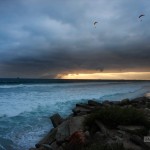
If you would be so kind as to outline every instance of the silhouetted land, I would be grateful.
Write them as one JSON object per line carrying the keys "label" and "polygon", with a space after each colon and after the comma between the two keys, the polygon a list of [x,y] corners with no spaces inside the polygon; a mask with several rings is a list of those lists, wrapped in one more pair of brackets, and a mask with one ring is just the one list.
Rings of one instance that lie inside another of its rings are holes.
{"label": "silhouetted land", "polygon": [[150,81],[150,80],[109,80],[93,79],[41,79],[25,78],[0,78],[0,84],[41,84],[45,83],[43,84],[49,83],[47,84],[52,83],[78,83],[82,82],[80,83],[87,82],[145,82]]}

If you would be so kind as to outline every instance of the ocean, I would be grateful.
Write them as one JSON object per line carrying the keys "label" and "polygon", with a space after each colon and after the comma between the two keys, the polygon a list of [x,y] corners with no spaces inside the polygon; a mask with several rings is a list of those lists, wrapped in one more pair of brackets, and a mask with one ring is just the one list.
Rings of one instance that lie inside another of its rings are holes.
{"label": "ocean", "polygon": [[150,81],[135,81],[137,82],[129,81],[113,81],[90,82],[86,81],[86,82],[55,83],[51,82],[39,83],[27,82],[29,83],[19,82],[15,83],[9,82],[1,82],[0,87],[0,150],[27,150],[35,145],[52,127],[49,117],[53,114],[57,112],[64,117],[65,117],[72,112],[71,110],[75,105],[77,103],[82,102],[86,102],[90,99],[94,99],[100,102],[106,100],[121,100],[127,98],[132,99],[136,97],[142,96],[146,93],[150,92]]}

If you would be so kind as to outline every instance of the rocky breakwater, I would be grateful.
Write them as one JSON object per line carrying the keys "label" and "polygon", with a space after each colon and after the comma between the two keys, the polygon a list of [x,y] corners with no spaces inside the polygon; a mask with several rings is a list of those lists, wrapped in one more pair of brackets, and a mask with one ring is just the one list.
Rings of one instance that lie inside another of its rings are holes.
{"label": "rocky breakwater", "polygon": [[86,104],[84,103],[76,104],[76,107],[72,111],[74,112],[64,120],[59,114],[55,114],[50,118],[54,127],[44,138],[35,145],[35,148],[30,148],[30,150],[150,150],[150,141],[144,141],[144,137],[146,136],[150,138],[150,98],[145,96],[131,100],[127,99],[120,101],[113,101],[115,102],[105,101],[100,103],[93,100],[89,100]]}

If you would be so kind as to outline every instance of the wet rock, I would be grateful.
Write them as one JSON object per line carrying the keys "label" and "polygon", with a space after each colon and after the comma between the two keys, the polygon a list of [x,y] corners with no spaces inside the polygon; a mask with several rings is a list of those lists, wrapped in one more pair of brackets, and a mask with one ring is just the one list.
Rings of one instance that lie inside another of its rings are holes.
{"label": "wet rock", "polygon": [[86,115],[82,116],[79,116],[70,118],[69,121],[69,131],[70,135],[77,131],[82,130],[83,130],[83,122],[86,116]]}
{"label": "wet rock", "polygon": [[60,125],[58,127],[56,135],[56,140],[58,144],[61,144],[67,140],[69,136],[73,134],[75,132],[81,130],[83,130],[83,124],[84,118],[87,116],[79,116],[75,117],[72,117],[65,121]]}
{"label": "wet rock", "polygon": [[106,100],[101,103],[104,105],[112,105],[113,103],[113,102]]}
{"label": "wet rock", "polygon": [[118,130],[119,129],[123,131],[128,132],[128,133],[137,135],[142,136],[147,135],[147,131],[148,132],[144,126],[118,126]]}
{"label": "wet rock", "polygon": [[63,122],[63,118],[57,113],[55,114],[54,115],[50,117],[52,123],[54,127],[56,127],[62,123]]}
{"label": "wet rock", "polygon": [[120,105],[121,102],[119,101],[113,101],[113,105]]}
{"label": "wet rock", "polygon": [[67,146],[67,149],[72,150],[77,150],[83,148],[87,141],[86,142],[86,137],[84,132],[80,130],[81,131],[77,131],[72,134],[69,139],[69,142]]}
{"label": "wet rock", "polygon": [[42,145],[41,147],[36,150],[47,150],[47,148],[44,148]]}
{"label": "wet rock", "polygon": [[92,111],[89,109],[78,106],[72,110],[74,114],[75,115],[79,115],[77,114],[83,112],[88,114],[89,113]]}
{"label": "wet rock", "polygon": [[[73,115],[77,116],[75,115],[77,115],[82,111],[76,108],[74,108],[72,109]],[[86,113],[86,112],[85,111],[85,113]]]}
{"label": "wet rock", "polygon": [[75,107],[82,107],[87,109],[91,109],[91,110],[95,108],[94,106],[90,106],[87,104],[80,103],[75,105],[77,106]]}
{"label": "wet rock", "polygon": [[120,106],[129,105],[130,104],[130,100],[129,99],[125,99],[120,102]]}
{"label": "wet rock", "polygon": [[62,143],[66,140],[67,136],[68,138],[70,134],[69,127],[69,120],[64,121],[61,125],[58,126],[56,135],[56,139],[57,143]]}
{"label": "wet rock", "polygon": [[52,146],[48,144],[42,144],[42,146],[48,150],[53,150]]}
{"label": "wet rock", "polygon": [[143,101],[143,103],[147,101],[147,98],[145,97],[139,97],[137,98],[136,98],[132,100],[131,99],[131,103],[142,103]]}
{"label": "wet rock", "polygon": [[57,129],[55,128],[51,130],[43,139],[38,142],[35,146],[37,148],[41,147],[42,144],[50,144],[55,141],[55,137],[57,132]]}
{"label": "wet rock", "polygon": [[102,106],[102,104],[93,100],[89,100],[88,103],[88,105],[93,106]]}
{"label": "wet rock", "polygon": [[89,113],[85,112],[80,112],[76,115],[74,116],[80,116],[87,115]]}
{"label": "wet rock", "polygon": [[57,150],[59,146],[58,146],[56,142],[53,142],[51,145],[51,146],[53,150]]}
{"label": "wet rock", "polygon": [[146,93],[145,96],[147,99],[150,99],[150,93]]}
{"label": "wet rock", "polygon": [[122,125],[118,126],[118,129],[125,131],[130,131],[143,130],[145,128],[142,126],[120,126]]}

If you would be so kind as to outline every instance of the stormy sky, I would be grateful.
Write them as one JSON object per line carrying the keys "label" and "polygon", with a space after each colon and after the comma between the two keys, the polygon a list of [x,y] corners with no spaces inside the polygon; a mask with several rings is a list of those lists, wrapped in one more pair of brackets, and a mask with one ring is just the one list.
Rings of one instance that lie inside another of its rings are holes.
{"label": "stormy sky", "polygon": [[[84,73],[110,73],[119,72],[117,73],[126,72],[150,72],[150,0],[67,0],[0,0],[0,77],[20,77],[53,78],[62,77],[60,75]],[[137,18],[142,14],[146,14],[141,19]],[[96,27],[92,24],[97,21]]]}

